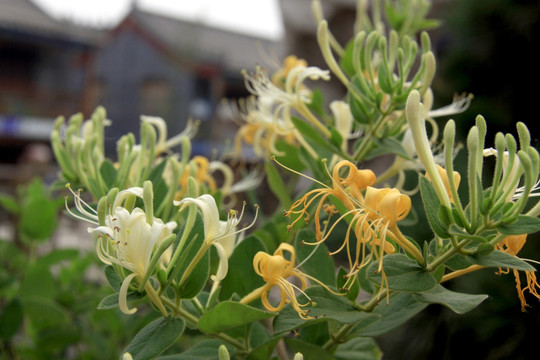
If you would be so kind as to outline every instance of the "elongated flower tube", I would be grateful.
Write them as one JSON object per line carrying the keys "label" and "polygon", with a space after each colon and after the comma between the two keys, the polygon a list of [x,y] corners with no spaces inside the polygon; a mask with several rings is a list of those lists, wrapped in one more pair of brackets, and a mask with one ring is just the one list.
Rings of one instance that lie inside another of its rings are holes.
{"label": "elongated flower tube", "polygon": [[249,225],[238,231],[237,226],[243,215],[243,209],[238,217],[236,211],[230,210],[226,221],[219,220],[219,211],[215,200],[210,194],[204,194],[197,198],[186,198],[180,201],[175,201],[175,205],[180,206],[179,212],[192,203],[200,209],[202,214],[204,225],[204,245],[200,252],[202,256],[210,246],[215,246],[220,260],[217,273],[211,277],[215,281],[219,281],[224,279],[228,271],[228,257],[232,254],[236,240],[236,235],[252,226],[256,219]]}
{"label": "elongated flower tube", "polygon": [[[263,305],[268,311],[279,312],[287,303],[291,303],[292,308],[297,312],[302,319],[311,319],[308,315],[308,311],[302,309],[314,302],[303,292],[307,287],[307,279],[311,280],[323,286],[326,290],[338,295],[318,280],[302,272],[295,267],[295,251],[292,245],[285,243],[281,243],[276,251],[271,255],[265,252],[260,251],[253,257],[253,266],[256,273],[263,278],[266,284],[245,296],[240,302],[246,304],[260,297]],[[276,286],[280,289],[280,303],[276,306],[272,305],[268,299],[270,290]],[[309,299],[307,303],[299,303],[295,294],[295,289],[304,295]],[[296,277],[300,282],[300,288],[299,288],[286,279]]]}
{"label": "elongated flower tube", "polygon": [[[133,195],[143,197],[143,188],[130,188],[117,194],[109,213],[104,217],[104,223],[100,224],[98,213],[94,210],[81,199],[79,192],[73,192],[76,208],[81,215],[77,215],[67,209],[75,217],[98,226],[89,228],[88,232],[97,235],[96,251],[99,259],[105,264],[117,266],[128,271],[127,276],[123,271],[124,277],[119,294],[119,307],[123,313],[132,314],[136,312],[136,308],[130,309],[127,304],[127,293],[132,281],[137,279],[140,288],[144,288],[151,299],[166,316],[166,312],[160,301],[155,296],[155,291],[148,281],[148,277],[174,237],[172,230],[177,226],[176,222],[163,223],[161,219],[154,218],[149,219],[145,211],[137,207],[130,211],[121,204],[125,199]],[[160,246],[160,252],[156,251]]]}
{"label": "elongated flower tube", "polygon": [[418,158],[421,161],[430,177],[436,192],[442,204],[448,208],[451,208],[451,202],[441,177],[437,169],[436,165],[427,134],[426,132],[424,107],[420,102],[420,95],[418,91],[414,90],[409,94],[406,105],[406,114]]}

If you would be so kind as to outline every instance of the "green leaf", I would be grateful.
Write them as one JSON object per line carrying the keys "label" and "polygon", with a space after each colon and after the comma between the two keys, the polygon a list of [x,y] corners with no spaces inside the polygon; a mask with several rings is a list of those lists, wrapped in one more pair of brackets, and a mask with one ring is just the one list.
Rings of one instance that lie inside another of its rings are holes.
{"label": "green leaf", "polygon": [[54,202],[42,196],[36,197],[28,197],[22,204],[20,214],[19,228],[22,233],[29,238],[35,240],[44,240],[49,238],[57,227],[57,209]]}
{"label": "green leaf", "polygon": [[[97,307],[98,310],[103,310],[117,308],[119,305],[119,294],[115,293],[107,296],[101,300]],[[145,297],[136,292],[127,292],[127,303],[129,308],[135,307],[134,305],[141,303]]]}
{"label": "green leaf", "polygon": [[324,105],[324,99],[322,93],[319,89],[315,89],[312,91],[311,98],[311,102],[307,104],[307,107],[312,111],[318,116],[320,117],[324,117],[325,116]]}
{"label": "green leaf", "polygon": [[[309,315],[315,318],[308,320],[301,319],[296,311],[292,308],[290,304],[284,307],[276,318],[273,325],[275,333],[291,331],[302,326],[308,325],[328,319],[336,320],[342,323],[347,324],[353,323],[362,318],[362,313],[357,310],[348,299],[343,296],[333,295],[320,286],[313,286],[305,290],[305,293],[317,304],[303,309],[310,310]],[[308,300],[303,294],[296,297],[300,303],[306,303]]]}
{"label": "green leaf", "polygon": [[327,351],[320,346],[304,341],[300,339],[292,338],[284,338],[285,343],[290,347],[293,352],[298,352],[302,353],[305,359],[331,360],[335,359],[334,358],[333,354]]}
{"label": "green leaf", "polygon": [[487,295],[476,295],[454,292],[447,289],[439,285],[433,289],[426,292],[420,293],[415,295],[420,301],[424,301],[428,303],[437,303],[445,306],[449,308],[454,312],[458,314],[463,314],[474,309],[488,297]]}
{"label": "green leaf", "polygon": [[[174,272],[178,274],[179,281],[180,279],[198,252],[204,244],[204,225],[202,217],[198,212],[191,232],[186,246],[176,263],[176,267]],[[210,261],[209,250],[205,253],[194,268],[188,278],[184,282],[181,287],[179,293],[182,298],[190,299],[196,296],[202,289],[205,285],[210,274]]]}
{"label": "green leaf", "polygon": [[235,249],[229,260],[229,267],[227,275],[221,282],[222,287],[219,296],[221,300],[229,299],[235,293],[242,298],[254,289],[264,285],[264,281],[260,276],[255,273],[253,266],[253,259],[256,253],[260,251],[266,251],[261,241],[258,237],[251,235],[244,239]]}
{"label": "green leaf", "polygon": [[43,266],[44,268],[48,268],[52,265],[65,260],[73,260],[79,255],[80,251],[76,249],[57,249],[50,252],[37,260],[34,266]]}
{"label": "green leaf", "polygon": [[[383,257],[383,268],[388,284],[389,289],[398,291],[415,292],[421,292],[429,290],[433,288],[437,285],[436,279],[416,262],[404,254],[391,254]],[[374,262],[367,268],[367,278],[379,285],[383,282],[381,273],[377,271],[379,266],[378,262]]]}
{"label": "green leaf", "polygon": [[105,276],[109,284],[112,288],[114,290],[118,292],[120,291],[120,288],[123,281],[119,275],[116,271],[113,266],[109,265],[107,266],[106,266],[104,270]]}
{"label": "green leaf", "polygon": [[[302,229],[298,231],[294,244],[297,257],[297,262],[302,264],[301,268],[305,273],[314,277],[328,286],[335,287],[335,267],[333,259],[328,253],[328,249],[324,243],[320,243],[318,246],[302,244],[304,242],[312,243],[316,242],[316,233],[309,229]],[[303,261],[309,257],[308,261]]]}
{"label": "green leaf", "polygon": [[438,216],[440,205],[441,205],[434,188],[430,181],[424,176],[420,175],[419,180],[421,195],[422,200],[424,205],[424,209],[429,223],[431,227],[435,234],[442,238],[448,238],[449,236],[447,229],[447,227],[443,224]]}
{"label": "green leaf", "polygon": [[510,268],[518,270],[527,271],[535,271],[535,268],[533,266],[517,257],[504,252],[498,250],[494,250],[494,251],[487,255],[482,256],[478,255],[472,256],[466,256],[466,259],[472,263],[470,264],[475,264],[480,265],[486,267],[493,267]]}
{"label": "green leaf", "polygon": [[261,322],[253,322],[249,327],[249,343],[250,347],[254,348],[266,343],[267,341],[271,340],[271,336],[266,326]]}
{"label": "green leaf", "polygon": [[153,359],[164,351],[177,341],[183,333],[185,326],[185,324],[183,320],[179,318],[158,318],[147,325],[139,332],[123,352],[128,352],[132,355],[134,360],[140,360]]}
{"label": "green leaf", "polygon": [[247,356],[247,360],[265,360],[269,359],[272,354],[275,347],[281,338],[282,337],[275,337],[260,345],[252,349],[251,353]]}
{"label": "green leaf", "polygon": [[312,324],[302,327],[299,331],[299,336],[295,336],[298,338],[313,344],[323,344],[330,340],[331,335],[330,334],[330,330],[329,321],[324,321],[322,322],[316,322]]}
{"label": "green leaf", "polygon": [[344,72],[350,77],[354,76],[355,74],[355,70],[353,64],[353,59],[354,39],[351,39],[347,44],[345,48],[345,51],[340,61],[340,65]]}
{"label": "green leaf", "polygon": [[532,233],[536,232],[540,230],[540,218],[523,215],[519,215],[516,220],[508,224],[503,225],[498,227],[497,229],[500,233],[508,235],[519,235]]}
{"label": "green leaf", "polygon": [[19,294],[24,302],[28,298],[36,297],[45,298],[53,298],[56,293],[56,284],[47,266],[37,265],[28,269],[21,283]]}
{"label": "green leaf", "polygon": [[330,127],[331,135],[330,140],[336,147],[341,148],[342,145],[344,140],[342,136],[339,132],[335,127]]}
{"label": "green leaf", "polygon": [[12,197],[5,194],[0,194],[0,207],[4,208],[4,209],[13,214],[18,214],[20,210],[20,208],[15,199],[15,198]]}
{"label": "green leaf", "polygon": [[2,324],[0,327],[0,338],[7,341],[14,335],[16,334],[18,330],[21,326],[23,321],[23,308],[21,302],[18,298],[13,299],[5,306],[0,314],[0,324]]}
{"label": "green leaf", "polygon": [[185,282],[181,285],[179,289],[179,293],[182,298],[189,299],[193,298],[199,294],[199,293],[204,287],[210,275],[210,258],[208,250],[197,264]]}
{"label": "green leaf", "polygon": [[159,357],[157,360],[216,360],[218,357],[218,348],[224,343],[220,340],[210,339],[212,340],[205,340],[198,343],[191,347],[186,351],[180,354],[168,355]]}
{"label": "green leaf", "polygon": [[[387,94],[393,94],[392,79],[393,73],[386,67],[384,62],[381,62],[378,68],[378,83],[382,91],[386,93]],[[385,56],[384,54],[381,56]]]}
{"label": "green leaf", "polygon": [[101,165],[99,171],[102,179],[108,189],[110,189],[114,187],[116,182],[117,172],[116,168],[115,168],[113,163],[109,160],[105,158]]}
{"label": "green leaf", "polygon": [[285,208],[289,208],[292,203],[289,193],[283,181],[282,177],[274,166],[273,161],[265,161],[265,168],[267,179],[269,186],[272,191],[280,201],[281,205]]}
{"label": "green leaf", "polygon": [[429,304],[419,301],[413,294],[407,293],[398,293],[389,298],[388,302],[382,300],[372,313],[361,313],[358,325],[352,331],[351,335],[356,337],[361,336],[370,337],[382,335],[392,330],[401,325],[424,309]]}
{"label": "green leaf", "polygon": [[383,354],[374,339],[367,337],[362,337],[358,338],[355,338],[343,344],[339,345],[336,351],[335,356],[335,360],[377,360],[381,359]]}
{"label": "green leaf", "polygon": [[217,305],[201,317],[198,324],[201,331],[210,334],[228,330],[235,327],[270,318],[276,315],[275,313],[265,311],[246,305],[237,302],[229,301],[224,301]]}
{"label": "green leaf", "polygon": [[290,144],[282,140],[278,140],[275,145],[276,149],[284,155],[275,154],[276,159],[282,164],[287,167],[294,169],[297,171],[301,171],[305,169],[305,165],[300,158],[298,146]]}
{"label": "green leaf", "polygon": [[59,326],[68,322],[68,315],[64,309],[54,301],[52,299],[39,297],[34,297],[22,299],[24,312],[31,320],[34,327],[39,330],[55,326]]}
{"label": "green leaf", "polygon": [[372,137],[371,142],[377,146],[368,152],[365,158],[367,160],[386,154],[394,154],[404,159],[411,160],[410,156],[404,148],[401,142],[395,138],[391,137],[387,137],[380,139]]}

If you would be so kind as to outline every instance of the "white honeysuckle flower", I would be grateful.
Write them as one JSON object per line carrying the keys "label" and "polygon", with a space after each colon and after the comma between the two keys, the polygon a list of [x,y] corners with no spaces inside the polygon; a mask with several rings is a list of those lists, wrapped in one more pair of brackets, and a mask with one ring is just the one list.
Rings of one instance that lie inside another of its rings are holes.
{"label": "white honeysuckle flower", "polygon": [[[136,312],[136,308],[129,309],[127,303],[127,293],[133,278],[142,281],[147,273],[154,250],[159,246],[164,239],[171,235],[178,224],[174,221],[165,223],[160,219],[154,218],[151,224],[148,223],[146,214],[141,208],[134,208],[131,212],[120,205],[127,196],[131,195],[142,197],[143,189],[139,187],[134,187],[119,192],[109,212],[105,217],[105,224],[99,225],[97,212],[82,200],[79,192],[73,192],[75,205],[81,215],[76,215],[68,209],[71,215],[81,220],[91,223],[98,226],[88,228],[88,233],[97,234],[96,250],[99,260],[108,265],[117,265],[131,272],[123,281],[119,293],[119,306],[122,312],[129,314]],[[160,257],[164,263],[169,262],[171,254],[166,252]]]}
{"label": "white honeysuckle flower", "polygon": [[254,190],[258,188],[264,178],[264,173],[259,171],[252,171],[249,173],[240,180],[234,183],[230,188],[230,194],[234,194],[245,191]]}
{"label": "white honeysuckle flower", "polygon": [[466,95],[465,94],[459,95],[455,95],[452,103],[450,104],[434,110],[431,109],[433,105],[433,94],[431,89],[427,90],[423,97],[423,101],[427,118],[434,118],[453,115],[461,113],[467,110],[473,98],[472,94]]}
{"label": "white honeysuckle flower", "polygon": [[[256,154],[260,156],[266,155],[264,151],[276,154],[280,154],[275,147],[275,143],[279,138],[283,138],[289,142],[295,140],[306,148],[310,148],[301,134],[292,123],[291,116],[293,111],[300,114],[321,131],[328,132],[325,126],[318,121],[305,105],[311,103],[311,91],[303,84],[306,79],[317,80],[330,80],[329,70],[322,70],[316,67],[308,67],[301,64],[289,70],[286,76],[283,87],[278,86],[269,79],[267,72],[258,67],[255,74],[244,73],[246,87],[256,98],[246,101],[244,119],[247,123],[241,128],[237,137],[237,152],[240,144],[240,139],[253,146]],[[310,149],[312,153],[316,155],[314,151]]]}
{"label": "white honeysuckle flower", "polygon": [[166,123],[161,117],[142,115],[141,114],[140,118],[142,122],[148,123],[154,126],[157,130],[157,143],[155,149],[156,155],[158,155],[169,150],[173,147],[179,145],[182,141],[183,138],[187,138],[192,139],[196,135],[197,131],[197,126],[196,122],[192,121],[188,121],[186,127],[182,132],[171,138],[167,139],[168,132]]}
{"label": "white honeysuckle flower", "polygon": [[235,194],[242,192],[256,189],[259,186],[263,179],[263,174],[257,171],[252,171],[243,177],[239,181],[235,182],[234,173],[230,166],[221,161],[211,161],[209,164],[209,171],[211,172],[220,171],[223,176],[223,183],[220,189],[224,198],[229,198],[227,205],[234,205],[235,199]]}
{"label": "white honeysuckle flower", "polygon": [[220,260],[216,275],[212,275],[212,280],[217,281],[224,279],[228,271],[228,258],[232,253],[234,249],[236,241],[236,235],[250,227],[254,224],[255,220],[245,228],[237,231],[237,226],[243,215],[243,208],[238,218],[236,210],[229,210],[226,222],[219,219],[219,211],[214,198],[207,193],[196,198],[185,198],[180,201],[174,201],[175,205],[180,206],[180,211],[190,204],[195,204],[200,210],[202,214],[204,225],[204,246],[208,248],[213,245],[216,249]]}
{"label": "white honeysuckle flower", "polygon": [[330,79],[329,71],[314,67],[297,66],[289,71],[285,83],[285,89],[282,89],[274,84],[269,78],[266,72],[259,68],[253,76],[244,71],[245,80],[247,89],[253,94],[259,97],[268,96],[274,104],[285,106],[293,106],[302,103],[309,103],[311,100],[311,91],[302,85],[306,79],[315,80],[321,79],[326,80]]}
{"label": "white honeysuckle flower", "polygon": [[107,265],[115,264],[132,272],[124,280],[121,286],[119,294],[119,304],[122,311],[127,314],[132,314],[138,310],[135,308],[129,309],[127,305],[127,292],[132,279],[142,281],[148,269],[154,251],[165,238],[172,234],[172,230],[177,226],[172,222],[165,224],[159,219],[155,219],[151,225],[147,223],[145,212],[139,208],[135,208],[131,213],[123,207],[117,207],[108,222],[108,226],[100,226],[88,229],[89,233],[99,234],[96,248],[99,259]]}

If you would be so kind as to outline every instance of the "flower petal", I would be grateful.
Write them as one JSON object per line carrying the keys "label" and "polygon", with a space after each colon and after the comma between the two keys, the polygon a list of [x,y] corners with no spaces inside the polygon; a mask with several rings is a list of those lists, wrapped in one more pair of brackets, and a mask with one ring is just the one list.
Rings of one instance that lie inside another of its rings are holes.
{"label": "flower petal", "polygon": [[127,303],[127,292],[130,284],[132,280],[136,275],[137,274],[132,273],[125,278],[121,286],[119,293],[119,307],[122,312],[129,315],[134,313],[138,310],[135,308],[129,309]]}

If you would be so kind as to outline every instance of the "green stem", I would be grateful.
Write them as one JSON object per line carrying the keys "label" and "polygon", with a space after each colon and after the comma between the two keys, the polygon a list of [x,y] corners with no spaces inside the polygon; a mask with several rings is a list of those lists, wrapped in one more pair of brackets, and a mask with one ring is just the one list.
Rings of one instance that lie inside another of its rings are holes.
{"label": "green stem", "polygon": [[191,273],[205,254],[207,250],[208,250],[210,246],[206,244],[206,242],[205,241],[195,256],[190,263],[188,267],[183,274],[178,284],[179,289],[180,288],[184,282],[188,279]]}
{"label": "green stem", "polygon": [[188,215],[183,232],[178,245],[175,251],[167,268],[167,274],[169,274],[175,265],[184,247],[188,237],[191,232],[194,223],[196,218],[196,207],[192,206],[188,206]]}
{"label": "green stem", "polygon": [[163,303],[150,283],[151,282],[147,282],[145,288],[146,291],[150,299],[158,309],[161,313],[164,318],[168,317],[168,313],[163,304]]}
{"label": "green stem", "polygon": [[[335,334],[331,334],[331,338],[324,344],[322,348],[326,350],[331,350],[337,345],[341,343],[344,337],[348,335],[358,323],[344,324]],[[388,290],[381,289],[378,293],[371,298],[365,305],[360,305],[358,303],[355,307],[360,311],[369,312],[373,311],[373,310],[380,300],[382,294]]]}
{"label": "green stem", "polygon": [[332,335],[331,333],[331,338],[324,344],[322,348],[326,350],[330,350],[332,349],[336,346],[341,343],[342,339],[356,326],[356,322],[352,324],[346,324],[341,327],[336,334]]}
{"label": "green stem", "polygon": [[[185,320],[189,321],[191,323],[196,326],[198,326],[199,319],[185,310],[179,305],[177,306],[174,302],[167,298],[162,297],[161,299],[165,304],[173,309],[175,313]],[[223,333],[216,333],[210,335],[220,339],[243,351],[247,351],[248,350],[244,344],[228,335]]]}
{"label": "green stem", "polygon": [[426,268],[426,271],[431,272],[432,272],[436,269],[441,265],[443,264],[462,249],[465,246],[473,240],[468,239],[464,239],[460,244],[457,244],[457,246],[453,247],[438,257],[433,260]]}

